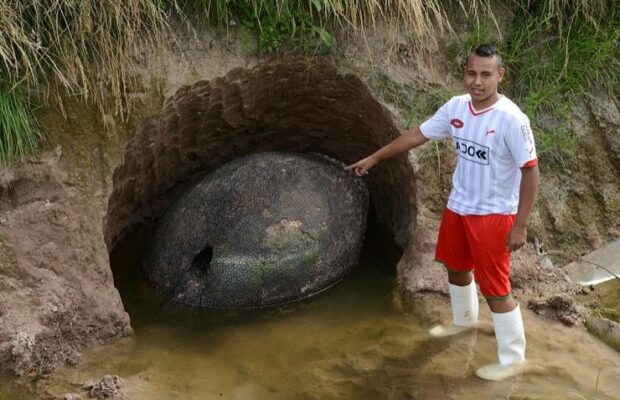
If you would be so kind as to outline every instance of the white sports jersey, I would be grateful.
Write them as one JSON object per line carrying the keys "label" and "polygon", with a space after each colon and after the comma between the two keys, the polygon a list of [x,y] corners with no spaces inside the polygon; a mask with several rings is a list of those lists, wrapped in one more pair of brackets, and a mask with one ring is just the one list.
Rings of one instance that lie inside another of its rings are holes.
{"label": "white sports jersey", "polygon": [[458,155],[458,162],[453,177],[452,188],[448,202],[448,208],[457,213],[463,215],[512,214],[517,212],[521,176],[520,167],[537,165],[537,158],[533,136],[528,117],[510,100],[503,95],[492,107],[481,110],[475,110],[471,102],[471,96],[467,95],[453,97],[438,110],[435,115],[420,126],[423,135],[430,139],[452,138]]}

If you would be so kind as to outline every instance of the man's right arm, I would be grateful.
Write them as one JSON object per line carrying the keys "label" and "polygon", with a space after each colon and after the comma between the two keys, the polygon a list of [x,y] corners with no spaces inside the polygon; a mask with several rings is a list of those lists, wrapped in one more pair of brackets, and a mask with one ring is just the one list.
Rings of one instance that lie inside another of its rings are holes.
{"label": "man's right arm", "polygon": [[380,149],[371,155],[357,162],[346,167],[345,169],[354,171],[356,175],[361,176],[367,174],[369,169],[373,167],[381,161],[424,144],[430,139],[426,137],[422,133],[418,124],[402,134],[391,142]]}

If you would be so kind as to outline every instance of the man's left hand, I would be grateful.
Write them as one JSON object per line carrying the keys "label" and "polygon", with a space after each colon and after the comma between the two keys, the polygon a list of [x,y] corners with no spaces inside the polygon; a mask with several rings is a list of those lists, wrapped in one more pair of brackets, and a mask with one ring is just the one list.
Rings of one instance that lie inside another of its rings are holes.
{"label": "man's left hand", "polygon": [[517,250],[523,247],[526,241],[527,233],[526,227],[521,227],[514,225],[511,229],[507,237],[506,241],[506,245],[508,252],[512,252]]}

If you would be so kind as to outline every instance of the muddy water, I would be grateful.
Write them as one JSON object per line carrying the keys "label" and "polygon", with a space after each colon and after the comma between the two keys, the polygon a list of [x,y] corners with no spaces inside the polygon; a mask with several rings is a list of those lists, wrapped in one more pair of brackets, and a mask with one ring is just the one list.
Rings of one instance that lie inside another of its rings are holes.
{"label": "muddy water", "polygon": [[[36,398],[46,391],[59,395],[66,393],[82,393],[79,383],[108,374],[118,374],[125,380],[124,389],[128,399],[236,399],[240,400],[267,399],[478,399],[620,399],[620,356],[580,329],[570,329],[545,320],[524,310],[528,344],[529,373],[504,382],[484,382],[472,375],[475,368],[495,360],[495,346],[488,310],[482,305],[482,319],[479,330],[450,339],[431,339],[425,333],[432,324],[449,318],[446,300],[410,302],[393,293],[395,262],[399,256],[392,246],[374,237],[367,248],[362,265],[347,279],[335,287],[314,298],[273,309],[239,313],[184,313],[160,302],[147,285],[138,280],[121,287],[125,303],[132,316],[136,337],[86,353],[78,368],[66,368],[58,372],[52,380],[39,388]],[[137,246],[129,242],[125,249],[114,256],[133,263]],[[21,399],[14,393],[0,392],[0,398]]]}

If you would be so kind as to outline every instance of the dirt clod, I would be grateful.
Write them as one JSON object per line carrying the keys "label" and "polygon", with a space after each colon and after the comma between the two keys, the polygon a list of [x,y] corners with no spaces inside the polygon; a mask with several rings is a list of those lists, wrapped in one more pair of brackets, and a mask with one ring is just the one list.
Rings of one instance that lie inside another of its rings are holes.
{"label": "dirt clod", "polygon": [[567,326],[573,326],[581,324],[584,322],[585,311],[583,307],[577,304],[577,302],[571,297],[565,294],[560,294],[540,299],[533,299],[528,302],[528,308],[540,315],[550,318],[558,320]]}
{"label": "dirt clod", "polygon": [[106,375],[97,382],[87,382],[82,385],[82,389],[87,390],[90,398],[95,398],[100,400],[105,399],[122,399],[123,395],[121,389],[124,383],[123,379],[117,375]]}

